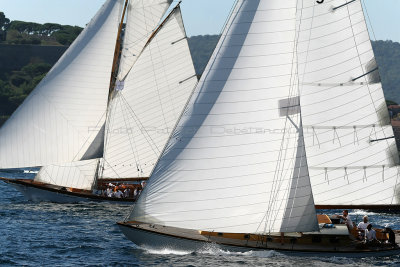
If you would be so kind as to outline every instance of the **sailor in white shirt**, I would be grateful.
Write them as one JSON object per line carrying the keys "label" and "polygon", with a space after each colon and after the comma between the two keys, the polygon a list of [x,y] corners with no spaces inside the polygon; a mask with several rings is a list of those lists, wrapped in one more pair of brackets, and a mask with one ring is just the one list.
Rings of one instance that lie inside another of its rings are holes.
{"label": "sailor in white shirt", "polygon": [[122,198],[123,194],[124,193],[120,190],[117,191],[117,193],[116,191],[114,196],[117,198]]}
{"label": "sailor in white shirt", "polygon": [[363,230],[367,229],[367,227],[369,224],[368,220],[368,216],[364,216],[363,218],[363,222],[360,222],[357,227],[359,230]]}
{"label": "sailor in white shirt", "polygon": [[368,217],[369,216],[364,216],[363,219],[364,220],[357,225],[357,229],[359,230],[359,238],[360,240],[364,239],[365,235],[365,229],[366,231],[368,224],[369,226]]}
{"label": "sailor in white shirt", "polygon": [[367,229],[365,231],[365,241],[368,242],[377,241],[376,236],[376,231],[372,229],[372,225],[370,223],[367,227]]}
{"label": "sailor in white shirt", "polygon": [[343,210],[343,215],[338,216],[344,221],[344,222],[347,226],[350,231],[353,227],[353,223],[351,219],[349,213],[348,215],[348,210]]}

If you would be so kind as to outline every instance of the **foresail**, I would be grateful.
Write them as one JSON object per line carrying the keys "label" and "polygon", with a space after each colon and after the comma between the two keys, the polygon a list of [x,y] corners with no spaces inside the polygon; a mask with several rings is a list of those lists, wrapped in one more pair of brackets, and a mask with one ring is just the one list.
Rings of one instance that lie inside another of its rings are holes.
{"label": "foresail", "polygon": [[302,134],[297,81],[296,44],[296,1],[268,0],[239,0],[204,73],[146,186],[129,219],[191,229],[222,232],[255,233],[309,231],[318,229],[308,173]]}
{"label": "foresail", "polygon": [[76,40],[42,81],[27,98],[0,130],[0,168],[14,168],[32,166],[42,166],[65,162],[79,161],[87,152],[105,121],[110,78],[121,8],[121,0],[108,0]]}
{"label": "foresail", "polygon": [[143,49],[144,46],[156,27],[160,22],[162,17],[169,7],[173,0],[134,0],[129,3],[128,7],[126,25],[124,36],[123,49],[121,55],[121,59],[118,76],[119,80],[123,79],[135,63]]}
{"label": "foresail", "polygon": [[98,165],[98,159],[92,159],[94,160],[81,161],[63,164],[51,165],[41,168],[34,180],[38,182],[48,183],[48,184],[66,187],[67,188],[75,188],[82,189],[91,190],[93,185]]}
{"label": "foresail", "polygon": [[298,5],[301,18],[301,28],[299,40],[299,69],[302,109],[307,157],[315,201],[316,205],[353,205],[398,204],[396,186],[399,178],[397,165],[399,158],[380,81],[378,70],[364,17],[361,1],[331,0],[320,4],[313,0],[301,0]]}
{"label": "foresail", "polygon": [[171,133],[172,129],[176,123],[197,81],[193,64],[179,8],[178,7],[155,34],[143,51],[126,77],[123,87],[117,90],[110,106],[109,120],[107,121],[104,160],[101,177],[108,178],[116,178],[149,177]]}

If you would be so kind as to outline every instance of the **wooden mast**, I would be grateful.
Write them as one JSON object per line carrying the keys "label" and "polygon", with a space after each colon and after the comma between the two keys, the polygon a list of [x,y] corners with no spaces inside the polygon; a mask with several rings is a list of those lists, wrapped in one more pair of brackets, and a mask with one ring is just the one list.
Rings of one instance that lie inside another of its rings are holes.
{"label": "wooden mast", "polygon": [[[123,27],[123,23],[125,18],[127,8],[129,0],[125,0],[125,2],[121,19],[118,30],[116,43],[114,51],[114,56],[111,73],[109,91],[108,95],[107,108],[107,115],[108,113],[109,105],[112,97],[112,93],[115,85],[117,69],[119,59],[121,51],[121,35]],[[97,184],[99,176],[99,169],[102,168],[101,164],[101,160],[98,160],[96,173],[93,185],[94,188],[97,187]],[[106,128],[104,134],[105,136],[106,134]]]}
{"label": "wooden mast", "polygon": [[127,8],[129,0],[125,0],[125,4],[123,10],[122,16],[118,31],[116,44],[115,49],[113,62],[111,74],[109,91],[108,100],[108,104],[110,101],[112,96],[112,92],[114,88],[116,80],[117,69],[119,57],[121,52],[121,35],[123,27],[123,23],[125,18]]}

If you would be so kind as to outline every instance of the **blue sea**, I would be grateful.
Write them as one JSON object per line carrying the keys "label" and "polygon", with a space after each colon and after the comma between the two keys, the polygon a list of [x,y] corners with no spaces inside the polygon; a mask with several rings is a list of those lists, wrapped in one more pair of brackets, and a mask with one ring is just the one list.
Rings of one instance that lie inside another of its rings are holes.
{"label": "blue sea", "polygon": [[[264,266],[268,265],[281,266],[335,266],[339,265],[354,266],[400,266],[400,255],[381,258],[363,258],[351,259],[334,257],[330,258],[315,257],[311,258],[285,256],[274,251],[239,253],[223,251],[215,247],[200,251],[186,252],[166,250],[154,251],[143,250],[127,240],[119,230],[115,222],[122,220],[130,213],[131,205],[125,205],[90,203],[73,204],[35,203],[25,201],[19,192],[0,181],[0,266],[211,266]],[[395,229],[400,229],[400,214],[382,214],[353,210],[351,214],[353,219],[361,220],[364,214],[368,214],[371,222],[378,226],[383,226],[389,223]],[[8,173],[0,173],[1,177],[28,178],[34,175],[20,172]]]}

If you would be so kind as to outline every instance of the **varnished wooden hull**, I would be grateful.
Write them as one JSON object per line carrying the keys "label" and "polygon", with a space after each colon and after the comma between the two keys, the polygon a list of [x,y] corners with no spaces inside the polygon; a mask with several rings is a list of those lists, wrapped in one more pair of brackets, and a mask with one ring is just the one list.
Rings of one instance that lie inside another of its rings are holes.
{"label": "varnished wooden hull", "polygon": [[191,252],[195,251],[208,250],[212,247],[232,252],[263,251],[276,251],[283,254],[301,256],[357,257],[376,256],[388,256],[398,254],[400,251],[398,247],[367,247],[359,246],[348,236],[322,236],[322,243],[314,243],[310,241],[316,237],[321,236],[319,232],[301,234],[302,237],[295,237],[297,233],[284,237],[283,244],[280,236],[267,236],[243,234],[233,234],[206,232],[154,225],[136,222],[119,222],[118,224],[121,230],[127,238],[140,247],[145,249],[162,250],[167,249],[171,250]]}
{"label": "varnished wooden hull", "polygon": [[0,180],[5,182],[16,188],[16,189],[22,193],[27,200],[37,202],[45,202],[68,203],[73,203],[93,201],[98,202],[126,203],[130,203],[135,202],[135,199],[129,198],[114,198],[97,195],[92,194],[90,191],[82,190],[77,191],[73,192],[53,186],[41,183],[37,183],[32,180],[20,179],[15,179],[1,178],[0,176]]}

